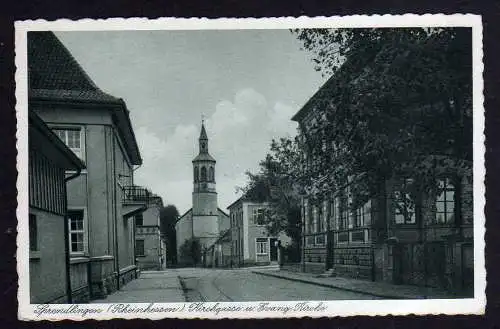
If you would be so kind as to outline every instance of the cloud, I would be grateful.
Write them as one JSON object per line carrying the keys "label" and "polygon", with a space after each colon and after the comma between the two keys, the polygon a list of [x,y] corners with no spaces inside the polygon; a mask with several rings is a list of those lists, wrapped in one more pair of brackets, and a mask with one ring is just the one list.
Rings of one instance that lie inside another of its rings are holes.
{"label": "cloud", "polygon": [[[262,94],[251,88],[245,88],[237,92],[232,100],[221,100],[216,106],[212,114],[207,118],[205,123],[209,141],[209,152],[217,161],[216,172],[217,190],[219,194],[219,207],[223,209],[237,198],[235,191],[236,186],[244,186],[246,181],[245,170],[256,171],[259,161],[265,157],[272,139],[281,137],[294,135],[296,131],[296,123],[290,120],[296,109],[281,102],[276,102],[271,106]],[[177,206],[180,212],[184,212],[191,207],[192,177],[192,167],[191,162],[198,152],[198,140],[200,128],[200,123],[177,126],[172,134],[163,138],[144,127],[137,129],[136,134],[144,161],[144,165],[137,171],[136,180],[138,184],[147,186],[163,197],[165,203],[171,203]]]}

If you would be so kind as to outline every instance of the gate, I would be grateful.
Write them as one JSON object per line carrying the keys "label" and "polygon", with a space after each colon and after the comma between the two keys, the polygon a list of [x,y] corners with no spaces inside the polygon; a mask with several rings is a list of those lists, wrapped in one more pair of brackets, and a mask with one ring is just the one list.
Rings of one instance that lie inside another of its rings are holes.
{"label": "gate", "polygon": [[395,282],[413,285],[439,287],[444,287],[446,257],[445,252],[445,245],[441,242],[434,242],[425,244],[415,243],[398,244],[398,252],[394,253],[395,263],[399,265],[395,267]]}

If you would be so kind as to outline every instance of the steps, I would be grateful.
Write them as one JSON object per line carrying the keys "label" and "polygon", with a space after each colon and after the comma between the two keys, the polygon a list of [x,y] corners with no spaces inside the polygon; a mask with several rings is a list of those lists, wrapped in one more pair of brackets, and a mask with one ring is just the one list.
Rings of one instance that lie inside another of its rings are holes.
{"label": "steps", "polygon": [[323,273],[316,276],[319,277],[335,277],[336,275],[336,274],[333,268],[331,268],[329,269]]}

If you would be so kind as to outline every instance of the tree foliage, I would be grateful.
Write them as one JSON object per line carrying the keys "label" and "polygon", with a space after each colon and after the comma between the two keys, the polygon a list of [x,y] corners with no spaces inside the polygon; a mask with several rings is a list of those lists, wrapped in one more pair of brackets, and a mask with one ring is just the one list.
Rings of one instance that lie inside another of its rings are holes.
{"label": "tree foliage", "polygon": [[306,166],[297,166],[295,175],[312,197],[320,196],[349,182],[354,192],[363,203],[363,197],[375,192],[381,179],[410,172],[414,179],[426,188],[435,183],[435,177],[450,169],[459,173],[469,170],[472,165],[472,47],[471,28],[371,28],[367,29],[305,29],[292,31],[303,44],[303,48],[312,53],[316,69],[326,76],[332,76],[325,85],[307,105],[312,113],[305,120],[304,134],[300,142],[307,155]]}
{"label": "tree foliage", "polygon": [[300,239],[301,228],[300,213],[300,187],[294,177],[297,166],[300,160],[300,155],[297,143],[294,139],[282,138],[279,140],[273,140],[270,147],[270,151],[264,160],[259,163],[259,170],[256,174],[247,171],[248,183],[242,190],[244,193],[244,198],[259,202],[268,202],[270,206],[265,215],[265,221],[268,232],[272,235],[276,235],[281,232],[285,232],[293,241],[298,242]]}
{"label": "tree foliage", "polygon": [[201,263],[201,245],[199,239],[195,238],[190,238],[185,241],[179,248],[180,258],[182,263],[187,263],[191,264],[195,266]]}
{"label": "tree foliage", "polygon": [[177,258],[176,237],[176,231],[175,226],[177,221],[179,217],[179,213],[175,205],[168,205],[160,209],[160,230],[162,238],[167,246],[166,255],[166,260],[175,263]]}

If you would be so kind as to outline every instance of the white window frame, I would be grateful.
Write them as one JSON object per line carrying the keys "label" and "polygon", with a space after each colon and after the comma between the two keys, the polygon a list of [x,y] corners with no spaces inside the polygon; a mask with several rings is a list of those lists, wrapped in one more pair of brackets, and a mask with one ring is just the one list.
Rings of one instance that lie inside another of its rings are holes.
{"label": "white window frame", "polygon": [[[253,207],[252,212],[252,221],[254,225],[259,226],[265,226],[265,214],[266,208],[262,207]],[[259,215],[259,211],[263,212],[262,213],[264,223],[263,224],[259,224],[258,221]]]}
{"label": "white window frame", "polygon": [[[406,191],[408,185],[414,184],[414,180],[411,178],[402,178],[397,184],[397,185],[393,192],[393,198],[394,224],[399,225],[415,225],[417,222],[417,207],[416,200],[412,200],[412,195]],[[405,216],[405,212],[408,213],[408,209],[411,209],[411,206],[413,206],[412,216]],[[402,208],[406,211],[402,213],[398,208]],[[410,202],[406,202],[409,200]],[[413,204],[409,203],[413,202]]]}
{"label": "white window frame", "polygon": [[[85,208],[77,207],[68,207],[68,212],[73,211],[83,211],[83,229],[75,231],[71,229],[71,219],[68,215],[67,221],[68,229],[68,239],[70,254],[72,256],[82,256],[88,254],[88,230],[87,211]],[[72,243],[71,234],[74,232],[78,233],[81,232],[83,233],[83,251],[72,251]]]}
{"label": "white window frame", "polygon": [[[456,185],[453,180],[449,177],[446,177],[438,179],[438,184],[443,183],[443,188],[441,194],[437,194],[434,201],[434,205],[436,209],[435,215],[433,219],[433,224],[443,225],[447,225],[452,224],[455,219],[457,206],[456,201],[456,196],[457,190]],[[446,196],[448,192],[453,192],[452,200],[448,200]],[[439,209],[436,205],[440,203],[443,204],[444,211],[439,211]],[[438,215],[440,214],[444,215],[444,221],[438,221]],[[450,211],[448,208],[448,204],[453,204],[453,210]],[[448,221],[448,215],[452,215],[452,221]],[[442,194],[445,198],[439,198]]]}
{"label": "white window frame", "polygon": [[78,130],[80,134],[80,148],[78,149],[69,147],[67,142],[67,133],[65,134],[66,138],[65,140],[63,140],[64,144],[79,158],[84,162],[86,161],[86,149],[85,144],[86,146],[85,133],[85,127],[81,125],[51,125],[50,127],[54,134],[55,134],[60,138],[58,134],[53,130],[57,130],[74,131]]}
{"label": "white window frame", "polygon": [[[255,252],[257,256],[269,255],[269,238],[266,238],[258,237],[256,238],[255,239]],[[259,252],[259,246],[260,244],[264,244],[265,248],[265,252]],[[258,240],[266,240],[264,241],[256,241]]]}

